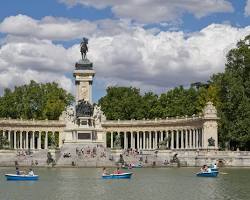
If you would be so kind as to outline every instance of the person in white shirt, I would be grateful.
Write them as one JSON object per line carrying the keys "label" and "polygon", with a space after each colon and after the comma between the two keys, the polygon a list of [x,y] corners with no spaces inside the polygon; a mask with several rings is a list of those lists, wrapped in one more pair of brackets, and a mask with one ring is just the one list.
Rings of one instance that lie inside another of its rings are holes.
{"label": "person in white shirt", "polygon": [[32,169],[30,169],[28,175],[30,176],[34,176],[34,173]]}

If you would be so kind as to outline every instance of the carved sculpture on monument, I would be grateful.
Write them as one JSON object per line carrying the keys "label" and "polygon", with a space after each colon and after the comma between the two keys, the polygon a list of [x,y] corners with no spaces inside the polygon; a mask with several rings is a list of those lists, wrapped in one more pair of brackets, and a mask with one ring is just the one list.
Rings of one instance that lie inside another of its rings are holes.
{"label": "carved sculpture on monument", "polygon": [[89,117],[93,115],[94,108],[89,102],[84,100],[84,99],[80,100],[79,100],[77,105],[76,106],[76,117]]}

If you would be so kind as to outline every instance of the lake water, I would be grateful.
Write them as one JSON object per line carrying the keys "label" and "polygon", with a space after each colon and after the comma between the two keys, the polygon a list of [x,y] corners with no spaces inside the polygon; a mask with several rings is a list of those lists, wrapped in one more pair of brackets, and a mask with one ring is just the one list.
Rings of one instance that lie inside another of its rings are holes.
{"label": "lake water", "polygon": [[195,168],[153,168],[133,169],[134,174],[131,180],[102,180],[100,177],[101,173],[101,169],[89,168],[80,168],[76,169],[64,168],[59,169],[55,168],[45,168],[35,169],[35,173],[40,175],[40,180],[35,182],[11,181],[5,181],[4,173],[12,173],[15,168],[0,168],[0,200],[78,200],[82,199],[87,200],[163,200],[238,200],[250,200],[250,169],[221,169],[225,174],[221,174],[216,178],[207,178],[197,177],[193,174],[199,169]]}

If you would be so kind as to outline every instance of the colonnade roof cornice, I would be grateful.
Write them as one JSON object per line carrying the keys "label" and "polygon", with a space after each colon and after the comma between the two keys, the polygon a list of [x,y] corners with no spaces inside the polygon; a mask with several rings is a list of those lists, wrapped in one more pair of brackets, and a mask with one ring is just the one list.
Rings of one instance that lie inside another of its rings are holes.
{"label": "colonnade roof cornice", "polygon": [[0,126],[3,127],[7,126],[8,127],[36,127],[34,128],[40,127],[61,128],[65,127],[66,125],[64,121],[56,120],[32,120],[14,119],[0,119]]}
{"label": "colonnade roof cornice", "polygon": [[148,120],[107,120],[101,123],[104,128],[113,127],[145,127],[158,126],[156,127],[165,126],[175,126],[173,127],[180,126],[193,126],[200,125],[204,120],[201,115],[197,117],[193,117],[173,118],[162,119]]}

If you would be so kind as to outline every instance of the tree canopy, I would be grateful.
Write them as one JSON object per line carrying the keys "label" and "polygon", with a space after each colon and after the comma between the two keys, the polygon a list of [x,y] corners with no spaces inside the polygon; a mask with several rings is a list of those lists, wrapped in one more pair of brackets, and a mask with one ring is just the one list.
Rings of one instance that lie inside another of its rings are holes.
{"label": "tree canopy", "polygon": [[59,88],[57,83],[44,83],[46,84],[38,83],[34,82],[36,81],[31,81],[29,84],[21,86],[15,87],[13,91],[9,89],[5,89],[2,97],[0,97],[0,118],[11,118],[15,119],[19,118],[28,119],[45,119],[54,120],[58,119],[64,109],[67,105],[71,104],[74,99],[73,96],[61,88]]}

